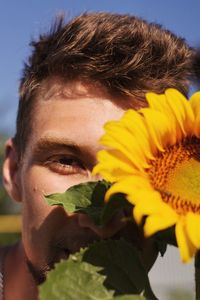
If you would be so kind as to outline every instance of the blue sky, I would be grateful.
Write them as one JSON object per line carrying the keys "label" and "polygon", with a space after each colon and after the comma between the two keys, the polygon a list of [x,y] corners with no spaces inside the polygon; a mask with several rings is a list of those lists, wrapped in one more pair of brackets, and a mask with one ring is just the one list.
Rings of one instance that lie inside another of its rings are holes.
{"label": "blue sky", "polygon": [[14,134],[15,117],[17,106],[17,90],[23,62],[27,57],[30,51],[28,46],[29,42],[32,37],[37,37],[39,33],[48,30],[49,26],[53,17],[60,11],[64,10],[70,18],[84,11],[108,11],[112,12],[133,14],[144,18],[150,21],[160,23],[167,28],[186,39],[190,45],[195,46],[200,45],[200,19],[199,15],[200,11],[200,1],[198,0],[138,0],[103,0],[99,1],[83,0],[17,0],[1,0],[0,3],[0,60],[0,132],[5,132],[9,134]]}

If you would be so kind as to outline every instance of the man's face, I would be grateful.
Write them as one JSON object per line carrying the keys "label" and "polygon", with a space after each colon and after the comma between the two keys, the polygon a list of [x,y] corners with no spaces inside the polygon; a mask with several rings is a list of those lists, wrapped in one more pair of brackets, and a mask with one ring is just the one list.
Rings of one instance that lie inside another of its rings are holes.
{"label": "man's face", "polygon": [[44,195],[55,193],[62,193],[71,186],[83,182],[94,180],[91,176],[91,172],[96,162],[96,154],[100,147],[98,140],[103,132],[103,124],[109,120],[118,119],[122,115],[123,110],[96,87],[86,86],[78,82],[66,85],[55,80],[50,80],[45,82],[38,97],[32,121],[33,126],[18,173],[19,177],[20,195],[22,203],[23,227],[22,237],[25,251],[27,258],[36,270],[44,269],[48,265],[71,252],[79,250],[80,246],[85,246],[90,242],[97,238],[98,232],[93,224],[82,215],[78,214],[67,215],[61,207],[51,207],[45,202]]}

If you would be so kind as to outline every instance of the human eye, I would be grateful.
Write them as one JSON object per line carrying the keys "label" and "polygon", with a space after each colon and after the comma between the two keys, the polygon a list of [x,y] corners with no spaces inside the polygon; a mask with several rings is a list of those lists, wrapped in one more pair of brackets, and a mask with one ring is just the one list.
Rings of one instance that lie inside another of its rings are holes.
{"label": "human eye", "polygon": [[87,171],[82,162],[77,158],[72,156],[64,155],[55,155],[53,156],[48,158],[48,159],[45,163],[46,166],[52,171],[58,173],[62,175],[68,175],[83,174],[87,173]]}

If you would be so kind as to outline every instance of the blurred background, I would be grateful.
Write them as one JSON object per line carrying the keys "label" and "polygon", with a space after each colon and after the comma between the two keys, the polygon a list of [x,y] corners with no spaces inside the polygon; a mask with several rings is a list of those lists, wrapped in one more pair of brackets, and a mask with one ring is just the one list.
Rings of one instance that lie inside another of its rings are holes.
{"label": "blurred background", "polygon": [[[84,11],[106,11],[120,13],[127,13],[139,16],[149,21],[159,23],[185,39],[191,46],[196,47],[200,45],[200,19],[199,15],[200,11],[200,0],[170,0],[166,1],[150,0],[103,0],[99,1],[83,0],[15,0],[1,0],[0,3],[0,107],[0,171],[2,163],[4,143],[7,137],[14,134],[15,130],[15,118],[17,109],[18,95],[18,84],[21,73],[22,65],[27,58],[30,52],[29,43],[32,38],[36,38],[40,32],[45,32],[48,28],[56,14],[65,10],[66,16],[70,18]],[[193,271],[192,264],[188,265],[181,265],[179,262],[179,254],[175,248],[171,248],[164,258],[160,258],[153,268],[150,274],[153,287],[158,294],[159,299],[193,299]],[[0,172],[0,214],[20,214],[20,207],[10,201],[2,186],[2,176]],[[5,243],[9,242],[8,236],[1,233],[0,238],[0,243]],[[19,237],[18,233],[11,240]]]}

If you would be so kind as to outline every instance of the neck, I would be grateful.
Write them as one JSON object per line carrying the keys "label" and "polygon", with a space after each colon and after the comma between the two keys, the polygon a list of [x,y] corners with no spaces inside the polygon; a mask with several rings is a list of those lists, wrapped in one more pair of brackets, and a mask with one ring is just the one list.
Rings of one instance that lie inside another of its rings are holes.
{"label": "neck", "polygon": [[19,243],[10,247],[6,256],[4,266],[4,300],[24,300],[28,299],[30,300],[34,300],[38,299],[37,287],[30,273],[26,264],[26,260],[24,250],[22,245],[23,244]]}

